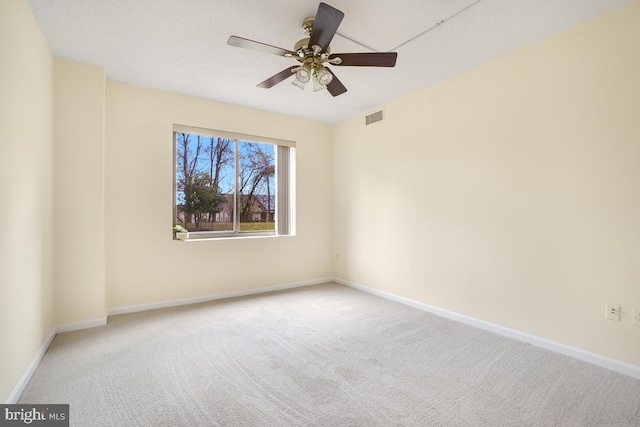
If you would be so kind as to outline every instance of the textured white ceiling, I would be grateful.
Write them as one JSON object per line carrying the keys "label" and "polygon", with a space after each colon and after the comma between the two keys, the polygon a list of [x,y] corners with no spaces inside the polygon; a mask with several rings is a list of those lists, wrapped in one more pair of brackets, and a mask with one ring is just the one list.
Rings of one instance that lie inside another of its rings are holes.
{"label": "textured white ceiling", "polygon": [[627,4],[635,0],[377,0],[325,0],[346,15],[331,45],[333,53],[371,51],[348,39],[354,40],[378,51],[396,50],[398,57],[396,68],[332,67],[349,92],[334,98],[326,92],[301,91],[286,81],[270,89],[256,88],[258,83],[296,63],[291,59],[228,46],[226,40],[234,35],[289,49],[305,35],[300,27],[304,18],[315,15],[319,1],[312,0],[28,0],[54,55],[103,67],[109,79],[331,123],[335,123],[381,106],[393,99],[499,57]]}

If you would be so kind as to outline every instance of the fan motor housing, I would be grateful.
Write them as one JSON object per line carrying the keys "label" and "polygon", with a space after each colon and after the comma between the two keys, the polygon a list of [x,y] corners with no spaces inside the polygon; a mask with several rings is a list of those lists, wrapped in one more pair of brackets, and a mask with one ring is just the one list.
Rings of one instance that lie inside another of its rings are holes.
{"label": "fan motor housing", "polygon": [[315,17],[309,17],[304,20],[302,24],[302,28],[305,33],[305,34],[310,35],[315,21]]}
{"label": "fan motor housing", "polygon": [[303,50],[308,47],[308,46],[310,39],[311,38],[306,38],[299,40],[295,45],[293,50],[296,52],[300,51],[301,49]]}

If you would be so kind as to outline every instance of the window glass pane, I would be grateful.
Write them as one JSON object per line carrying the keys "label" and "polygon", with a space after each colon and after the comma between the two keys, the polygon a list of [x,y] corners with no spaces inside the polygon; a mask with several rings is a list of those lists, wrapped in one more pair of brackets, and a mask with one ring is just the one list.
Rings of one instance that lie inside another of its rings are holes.
{"label": "window glass pane", "polygon": [[234,140],[183,133],[176,133],[176,223],[193,232],[202,231],[233,231],[234,199]]}
{"label": "window glass pane", "polygon": [[[272,234],[290,235],[293,221],[290,192],[292,188],[291,174],[292,150],[290,145],[279,146],[269,142],[262,143],[243,141],[244,135],[233,136],[228,133],[208,130],[175,125],[175,210],[174,225],[180,225],[192,233],[189,238],[231,237],[252,232]],[[275,225],[276,215],[280,224]],[[277,156],[278,166],[274,165]]]}
{"label": "window glass pane", "polygon": [[241,232],[275,230],[276,193],[275,180],[274,145],[240,141],[238,157],[239,168],[238,173],[238,204]]}

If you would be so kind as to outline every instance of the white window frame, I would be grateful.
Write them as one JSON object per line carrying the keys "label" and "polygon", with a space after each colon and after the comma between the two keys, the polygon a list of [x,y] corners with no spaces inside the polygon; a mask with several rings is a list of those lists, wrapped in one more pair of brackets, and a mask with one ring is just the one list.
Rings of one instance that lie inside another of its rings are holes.
{"label": "white window frame", "polygon": [[[177,212],[177,157],[176,134],[181,133],[228,139],[234,140],[234,168],[235,184],[234,188],[233,231],[201,231],[189,233],[189,240],[228,238],[240,238],[262,236],[290,236],[295,235],[295,149],[296,143],[292,141],[231,132],[175,124],[173,128],[173,225],[176,226]],[[274,145],[275,181],[276,194],[275,223],[275,230],[253,231],[240,231],[240,210],[237,205],[238,201],[238,177],[239,145],[240,141],[245,142]]]}

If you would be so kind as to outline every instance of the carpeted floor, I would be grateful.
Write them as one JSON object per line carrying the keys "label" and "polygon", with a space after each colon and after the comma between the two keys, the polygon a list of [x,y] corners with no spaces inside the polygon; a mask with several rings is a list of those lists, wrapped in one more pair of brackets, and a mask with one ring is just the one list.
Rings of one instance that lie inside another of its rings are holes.
{"label": "carpeted floor", "polygon": [[327,284],[268,294],[111,317],[107,326],[58,335],[21,397],[19,403],[70,403],[72,426],[394,426],[640,426],[640,381],[599,367],[477,329],[336,284]]}

